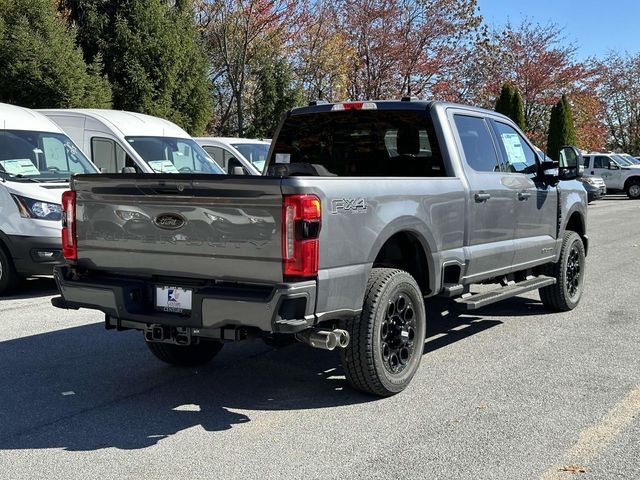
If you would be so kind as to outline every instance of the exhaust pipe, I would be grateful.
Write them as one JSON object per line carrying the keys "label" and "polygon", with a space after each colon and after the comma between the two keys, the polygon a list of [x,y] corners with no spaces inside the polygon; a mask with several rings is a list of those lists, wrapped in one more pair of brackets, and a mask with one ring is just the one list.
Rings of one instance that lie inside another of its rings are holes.
{"label": "exhaust pipe", "polygon": [[312,347],[331,351],[337,347],[342,348],[346,348],[349,343],[349,335],[347,331],[339,329],[334,329],[333,331],[321,330],[310,328],[295,335],[295,339]]}
{"label": "exhaust pipe", "polygon": [[349,344],[350,340],[350,336],[348,332],[348,331],[341,329],[334,329],[333,332],[336,336],[338,341],[338,346],[341,348],[346,348]]}

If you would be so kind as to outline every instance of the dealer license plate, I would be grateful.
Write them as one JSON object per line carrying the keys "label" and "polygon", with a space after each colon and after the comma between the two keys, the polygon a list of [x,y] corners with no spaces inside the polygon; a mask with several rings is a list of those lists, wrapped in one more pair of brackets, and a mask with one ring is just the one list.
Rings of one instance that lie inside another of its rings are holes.
{"label": "dealer license plate", "polygon": [[174,313],[182,313],[189,312],[192,308],[192,290],[179,287],[169,286],[158,286],[156,289],[155,305],[157,309],[167,312]]}

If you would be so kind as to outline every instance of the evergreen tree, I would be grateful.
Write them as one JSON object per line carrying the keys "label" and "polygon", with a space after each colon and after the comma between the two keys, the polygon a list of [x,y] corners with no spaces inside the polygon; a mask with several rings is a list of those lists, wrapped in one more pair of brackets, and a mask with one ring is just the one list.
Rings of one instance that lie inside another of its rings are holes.
{"label": "evergreen tree", "polygon": [[513,95],[511,101],[511,111],[509,116],[516,124],[523,132],[526,126],[524,108],[522,97],[520,93],[517,89],[514,89]]}
{"label": "evergreen tree", "polygon": [[65,5],[69,10],[71,21],[78,26],[78,41],[88,62],[99,56],[103,58],[105,72],[112,86],[114,108],[145,113],[174,121],[194,135],[202,133],[211,115],[212,109],[207,72],[207,62],[202,48],[200,35],[195,27],[193,13],[187,2],[180,1],[173,3],[160,0],[66,0]]}
{"label": "evergreen tree", "polygon": [[510,83],[504,83],[502,86],[500,95],[496,101],[495,110],[497,112],[507,116],[511,113],[512,105],[512,99],[514,94],[514,90]]}
{"label": "evergreen tree", "polygon": [[282,116],[290,109],[300,103],[302,96],[301,90],[293,85],[291,68],[284,58],[266,59],[257,76],[257,85],[252,106],[253,120],[247,132],[250,137],[269,138],[274,134]]}
{"label": "evergreen tree", "polygon": [[552,107],[548,134],[547,147],[547,155],[554,160],[558,160],[559,156],[560,148],[565,145],[576,145],[575,133],[570,103],[564,94],[555,106]]}
{"label": "evergreen tree", "polygon": [[96,56],[93,63],[88,67],[84,62],[82,52],[75,44],[75,31],[57,17],[53,3],[49,0],[0,0],[0,101],[33,108],[109,107],[111,102],[111,90],[106,80],[100,74],[100,57]]}

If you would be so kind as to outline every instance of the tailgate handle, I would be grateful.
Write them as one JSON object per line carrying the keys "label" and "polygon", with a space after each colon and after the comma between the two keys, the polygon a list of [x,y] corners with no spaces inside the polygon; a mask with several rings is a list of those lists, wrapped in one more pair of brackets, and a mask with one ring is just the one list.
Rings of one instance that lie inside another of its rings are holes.
{"label": "tailgate handle", "polygon": [[492,196],[488,193],[484,192],[479,192],[474,195],[475,200],[477,203],[481,203],[486,201],[490,199],[491,197]]}

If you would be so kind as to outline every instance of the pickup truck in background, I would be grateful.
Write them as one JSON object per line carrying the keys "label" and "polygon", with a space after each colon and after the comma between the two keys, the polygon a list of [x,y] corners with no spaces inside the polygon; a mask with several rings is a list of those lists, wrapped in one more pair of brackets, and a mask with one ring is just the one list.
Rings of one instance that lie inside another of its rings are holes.
{"label": "pickup truck in background", "polygon": [[[289,111],[270,147],[264,176],[137,174],[75,176],[63,200],[63,252],[69,263],[54,270],[61,296],[51,300],[59,308],[89,308],[104,311],[106,329],[140,329],[149,348],[161,360],[176,365],[198,365],[213,359],[225,342],[256,336],[268,337],[288,335],[319,349],[340,348],[346,379],[357,389],[384,397],[402,391],[415,375],[422,357],[430,296],[454,297],[459,308],[472,309],[537,289],[543,304],[553,310],[572,310],[582,298],[588,242],[586,232],[587,194],[579,182],[582,158],[575,148],[563,147],[559,163],[544,160],[510,119],[491,111],[456,104],[407,100],[316,104]],[[494,284],[495,288],[478,293],[475,284]]]}
{"label": "pickup truck in background", "polygon": [[624,191],[630,199],[640,199],[640,168],[624,158],[620,158],[618,154],[598,153],[591,153],[583,156],[583,160],[584,170],[587,174],[602,177],[609,192]]}

